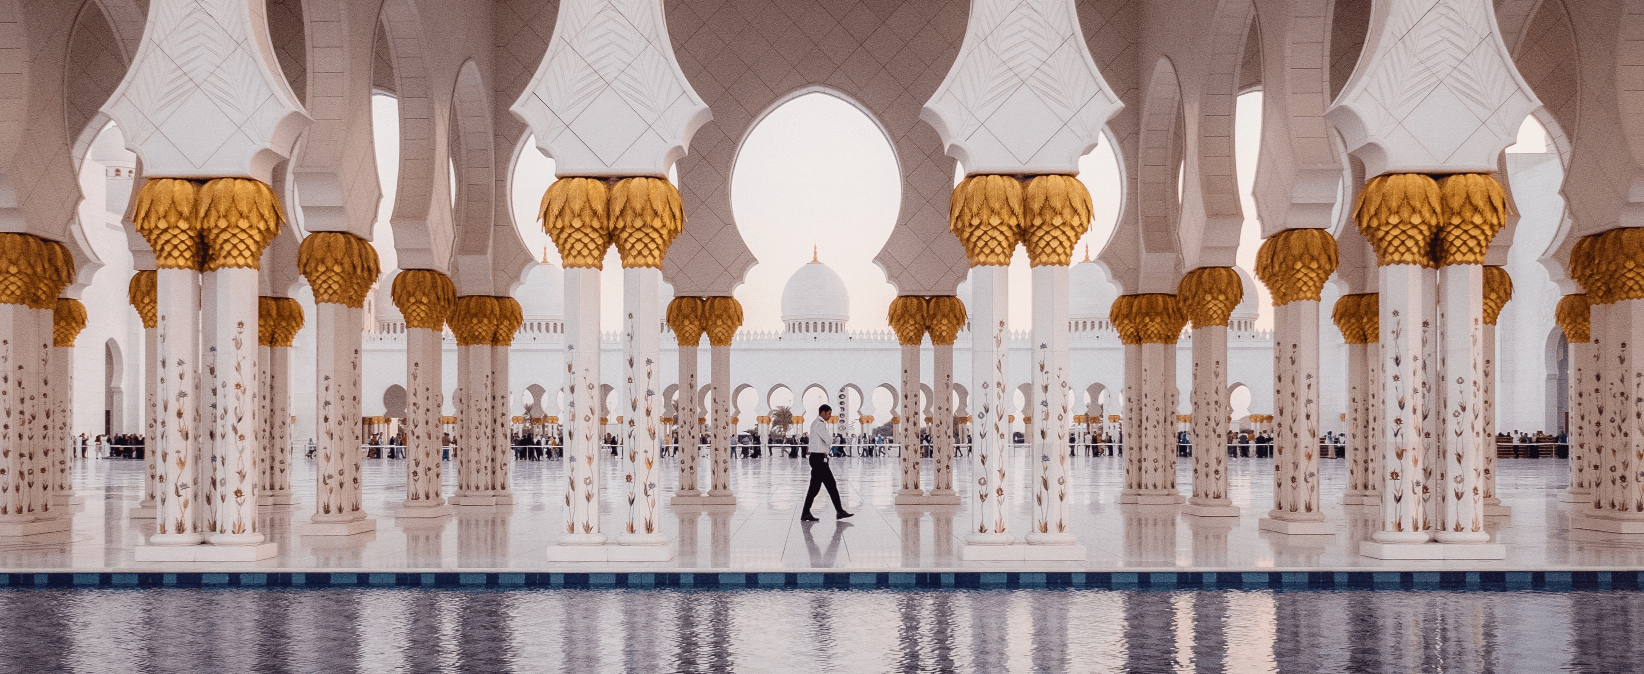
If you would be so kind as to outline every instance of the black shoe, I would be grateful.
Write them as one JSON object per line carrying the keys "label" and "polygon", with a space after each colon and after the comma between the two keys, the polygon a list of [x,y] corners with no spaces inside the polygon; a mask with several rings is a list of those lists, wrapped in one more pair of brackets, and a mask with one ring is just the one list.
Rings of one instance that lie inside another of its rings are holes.
{"label": "black shoe", "polygon": [[807,513],[802,515],[801,521],[812,522],[820,521],[818,520],[820,519],[816,517]]}
{"label": "black shoe", "polygon": [[844,519],[849,518],[854,516],[854,513],[843,512],[836,515],[836,519]]}

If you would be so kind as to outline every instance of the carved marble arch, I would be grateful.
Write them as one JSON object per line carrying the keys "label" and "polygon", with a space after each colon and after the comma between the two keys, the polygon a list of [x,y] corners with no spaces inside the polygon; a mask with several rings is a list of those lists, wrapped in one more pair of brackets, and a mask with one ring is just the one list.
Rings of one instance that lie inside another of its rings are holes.
{"label": "carved marble arch", "polygon": [[1138,175],[1139,217],[1143,253],[1176,252],[1180,250],[1178,231],[1181,216],[1182,186],[1180,173],[1185,156],[1185,122],[1182,104],[1182,92],[1175,67],[1168,57],[1162,57],[1155,65],[1146,92],[1142,112]]}
{"label": "carved marble arch", "polygon": [[[1344,53],[1336,54],[1336,4],[1325,3],[1322,9],[1316,3],[1279,0],[1258,0],[1258,20],[1252,24],[1260,36],[1263,98],[1262,141],[1253,191],[1264,237],[1284,229],[1305,227],[1329,229],[1339,195],[1343,170],[1333,128],[1323,116],[1332,99],[1318,94],[1332,89],[1332,61],[1343,63],[1343,84],[1359,61],[1358,48],[1341,45]],[[1368,28],[1355,28],[1353,21],[1343,19],[1342,35],[1361,34]],[[1344,5],[1353,5],[1361,0],[1338,0]]]}
{"label": "carved marble arch", "polygon": [[373,83],[380,90],[390,91],[397,98],[400,127],[399,167],[394,206],[390,219],[400,268],[408,269],[430,269],[451,272],[452,243],[455,235],[449,188],[447,141],[449,114],[437,107],[428,68],[427,37],[418,0],[386,0],[382,7],[373,59]]}
{"label": "carved marble arch", "polygon": [[452,164],[456,170],[454,280],[461,294],[508,295],[530,261],[510,218],[497,218],[497,178],[495,140],[488,92],[476,63],[470,59],[459,68],[451,99],[452,126],[449,138]]}
{"label": "carved marble arch", "polygon": [[679,385],[675,383],[666,386],[662,394],[663,403],[662,416],[677,416]]}
{"label": "carved marble arch", "polygon": [[[1232,266],[1235,262],[1240,236],[1244,223],[1235,158],[1235,120],[1236,99],[1253,82],[1259,83],[1260,35],[1254,28],[1255,8],[1252,0],[1222,0],[1217,3],[1211,23],[1208,69],[1199,99],[1194,135],[1195,147],[1187,160],[1190,167],[1186,176],[1180,230],[1184,269],[1208,266]],[[1251,77],[1250,69],[1258,70],[1256,77]]]}
{"label": "carved marble arch", "polygon": [[[93,143],[109,126],[111,118],[100,110],[120,83],[129,64],[130,55],[116,35],[105,11],[99,3],[88,1],[81,5],[70,28],[67,56],[64,65],[63,106],[67,131],[70,135],[70,158],[76,176]],[[93,274],[103,266],[86,236],[76,208],[68,225],[66,242],[75,260],[76,282],[65,291],[66,296],[77,297],[89,283]],[[146,253],[148,245],[133,230],[128,232],[127,247],[141,246]],[[76,205],[83,199],[82,195],[75,199]],[[75,192],[79,191],[76,179]]]}
{"label": "carved marble arch", "polygon": [[1097,382],[1089,385],[1085,391],[1087,397],[1086,402],[1086,415],[1101,413],[1106,406],[1101,402],[1101,396],[1108,392],[1108,387],[1104,384]]}

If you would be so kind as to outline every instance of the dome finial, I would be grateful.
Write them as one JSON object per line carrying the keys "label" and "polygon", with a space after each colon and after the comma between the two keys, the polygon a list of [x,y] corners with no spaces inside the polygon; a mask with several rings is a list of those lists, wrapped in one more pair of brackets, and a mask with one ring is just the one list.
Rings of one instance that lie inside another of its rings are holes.
{"label": "dome finial", "polygon": [[1084,249],[1084,258],[1083,262],[1091,262],[1089,254],[1089,247],[1087,243]]}
{"label": "dome finial", "polygon": [[548,264],[547,246],[543,246],[543,253],[541,263],[544,264]]}
{"label": "dome finial", "polygon": [[818,246],[815,244],[813,244],[813,259],[810,264],[819,264],[818,250]]}

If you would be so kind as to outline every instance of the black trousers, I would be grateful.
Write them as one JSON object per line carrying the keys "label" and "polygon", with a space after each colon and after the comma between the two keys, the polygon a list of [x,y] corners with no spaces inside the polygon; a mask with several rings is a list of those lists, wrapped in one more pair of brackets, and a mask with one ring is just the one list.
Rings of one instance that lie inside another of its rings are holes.
{"label": "black trousers", "polygon": [[809,515],[815,498],[820,488],[825,486],[837,514],[844,513],[836,482],[826,458],[822,453],[811,453],[809,457],[811,476],[804,505],[803,513]]}

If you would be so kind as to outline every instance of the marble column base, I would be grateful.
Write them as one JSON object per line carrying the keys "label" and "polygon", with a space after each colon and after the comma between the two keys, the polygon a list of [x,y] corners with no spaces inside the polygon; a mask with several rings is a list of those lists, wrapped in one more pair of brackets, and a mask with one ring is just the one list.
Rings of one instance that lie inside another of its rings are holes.
{"label": "marble column base", "polygon": [[1387,543],[1372,541],[1364,541],[1359,544],[1360,555],[1367,557],[1385,560],[1495,560],[1506,559],[1506,545],[1495,543]]}
{"label": "marble column base", "polygon": [[1585,515],[1572,518],[1572,528],[1614,534],[1644,534],[1644,519],[1633,517],[1620,518],[1611,516],[1589,515]]}
{"label": "marble column base", "polygon": [[85,501],[85,497],[75,492],[70,491],[68,492],[56,492],[52,494],[51,499],[52,506],[55,508],[78,505],[84,505]]}
{"label": "marble column base", "polygon": [[1017,543],[1006,545],[982,545],[964,544],[959,547],[960,559],[964,561],[1085,561],[1087,557],[1087,548],[1081,545],[1033,545]]}
{"label": "marble column base", "polygon": [[66,517],[55,518],[25,522],[0,522],[0,538],[8,537],[27,536],[62,532],[70,530],[72,526],[72,521]]}
{"label": "marble column base", "polygon": [[1567,490],[1558,493],[1558,501],[1566,503],[1591,503],[1592,497],[1591,492],[1572,492]]}
{"label": "marble column base", "polygon": [[1178,505],[1186,502],[1187,498],[1180,494],[1165,492],[1121,492],[1119,499],[1119,504],[1152,505]]}
{"label": "marble column base", "polygon": [[136,562],[252,562],[270,559],[276,556],[279,544],[271,541],[252,545],[212,545],[158,546],[152,545],[138,546],[134,551]]}
{"label": "marble column base", "polygon": [[448,501],[449,504],[455,506],[492,506],[496,505],[496,500],[494,496],[489,494],[483,495],[458,495],[451,497]]}
{"label": "marble column base", "polygon": [[503,493],[493,494],[493,504],[501,506],[512,506],[515,502],[514,494],[510,493]]}
{"label": "marble column base", "polygon": [[694,506],[735,505],[737,501],[735,495],[716,495],[699,494],[695,495],[674,495],[669,502],[671,506]]}
{"label": "marble column base", "polygon": [[897,493],[893,504],[898,506],[909,505],[959,505],[962,501],[957,493],[944,494],[928,493],[911,493]]}
{"label": "marble column base", "polygon": [[1199,517],[1239,517],[1241,513],[1239,508],[1230,504],[1225,505],[1215,504],[1190,504],[1181,507],[1181,514]]}
{"label": "marble column base", "polygon": [[349,521],[313,521],[301,527],[300,533],[305,536],[350,536],[363,533],[376,531],[376,521],[368,518]]}
{"label": "marble column base", "polygon": [[1259,522],[1260,530],[1289,535],[1333,535],[1337,532],[1334,524],[1325,520],[1289,520],[1270,517],[1262,517]]}
{"label": "marble column base", "polygon": [[295,495],[289,491],[275,493],[264,493],[259,495],[258,502],[259,507],[273,506],[296,505],[298,501]]}

